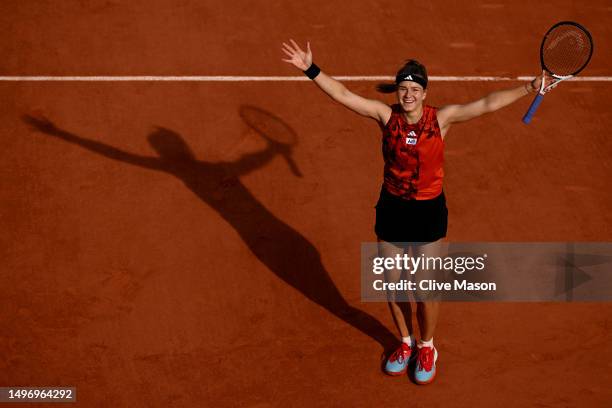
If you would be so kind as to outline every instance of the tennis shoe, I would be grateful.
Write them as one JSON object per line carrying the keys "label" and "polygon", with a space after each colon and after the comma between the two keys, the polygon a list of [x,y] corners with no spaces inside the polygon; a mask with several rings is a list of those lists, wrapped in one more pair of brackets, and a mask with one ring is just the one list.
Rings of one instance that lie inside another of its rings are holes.
{"label": "tennis shoe", "polygon": [[396,351],[391,354],[386,363],[385,368],[386,373],[392,376],[396,376],[404,374],[407,372],[408,365],[410,360],[415,357],[416,353],[415,354],[414,349],[405,343],[403,341]]}
{"label": "tennis shoe", "polygon": [[438,357],[438,353],[435,347],[417,347],[414,377],[416,383],[422,385],[431,383],[434,379],[436,375],[436,362]]}

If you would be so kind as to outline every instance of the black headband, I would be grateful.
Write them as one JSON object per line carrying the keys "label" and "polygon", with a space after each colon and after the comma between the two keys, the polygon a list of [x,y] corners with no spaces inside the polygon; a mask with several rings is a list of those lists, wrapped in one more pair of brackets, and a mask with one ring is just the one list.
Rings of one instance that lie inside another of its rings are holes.
{"label": "black headband", "polygon": [[412,73],[403,73],[401,74],[396,76],[396,85],[399,85],[401,82],[406,81],[412,81],[417,83],[423,87],[423,89],[426,89],[428,80],[422,76],[418,74]]}

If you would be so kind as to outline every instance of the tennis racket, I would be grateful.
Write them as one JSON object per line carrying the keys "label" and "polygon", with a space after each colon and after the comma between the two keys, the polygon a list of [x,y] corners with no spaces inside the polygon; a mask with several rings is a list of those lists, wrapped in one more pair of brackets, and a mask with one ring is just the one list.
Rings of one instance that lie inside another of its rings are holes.
{"label": "tennis racket", "polygon": [[590,60],[593,52],[593,42],[590,33],[578,23],[569,21],[562,21],[552,26],[545,35],[540,48],[540,58],[543,71],[542,80],[539,91],[523,118],[524,123],[528,125],[546,93],[555,87],[562,81],[572,78],[584,69]]}
{"label": "tennis racket", "polygon": [[284,158],[293,174],[298,177],[303,177],[291,154],[293,147],[297,145],[298,138],[294,130],[280,118],[264,110],[257,107],[246,105],[240,107],[239,113],[244,122],[272,146],[277,150],[280,155]]}

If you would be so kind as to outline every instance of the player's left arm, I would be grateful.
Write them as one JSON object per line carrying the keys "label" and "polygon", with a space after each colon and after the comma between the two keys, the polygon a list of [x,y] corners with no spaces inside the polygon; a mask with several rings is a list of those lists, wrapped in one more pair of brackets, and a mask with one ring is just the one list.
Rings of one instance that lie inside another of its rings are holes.
{"label": "player's left arm", "polygon": [[452,124],[466,121],[480,116],[484,114],[496,111],[539,89],[541,81],[541,77],[539,76],[529,83],[517,87],[493,92],[478,100],[465,104],[459,104],[447,105],[440,108],[437,113],[437,119],[441,129],[443,130]]}

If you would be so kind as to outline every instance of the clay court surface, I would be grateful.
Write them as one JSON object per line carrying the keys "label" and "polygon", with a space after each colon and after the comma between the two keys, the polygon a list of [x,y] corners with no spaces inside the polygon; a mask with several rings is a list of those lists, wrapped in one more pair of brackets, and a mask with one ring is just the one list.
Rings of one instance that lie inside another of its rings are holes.
{"label": "clay court surface", "polygon": [[[359,259],[361,242],[374,242],[374,208],[383,174],[378,125],[333,103],[309,82],[1,82],[0,225],[0,386],[75,386],[81,407],[273,407],[278,406],[397,407],[604,407],[612,401],[612,303],[444,303],[435,341],[440,353],[438,377],[431,386],[418,387],[406,377],[389,378],[380,371],[379,354],[397,345],[397,333],[385,303],[360,303]],[[6,1],[1,4],[0,75],[299,75],[296,70],[281,61],[280,43],[291,37],[302,43],[310,39],[316,62],[330,75],[393,75],[405,58],[419,58],[433,75],[535,76],[541,35],[557,20],[577,20],[589,28],[595,40],[595,54],[584,76],[610,76],[612,9],[607,1],[539,3],[310,1],[305,2],[189,1]],[[531,126],[520,122],[531,96],[495,113],[452,128],[447,137],[445,190],[449,206],[449,241],[612,241],[611,82],[571,82],[562,84],[546,97]],[[428,100],[433,106],[465,102],[518,82],[430,82]],[[301,177],[289,167],[279,148],[269,148],[260,133],[281,129],[296,135],[298,142],[291,153]],[[374,82],[346,82],[349,89],[375,98]],[[195,157],[180,164],[171,160],[183,141]],[[44,116],[55,125],[25,121],[23,115]]]}

